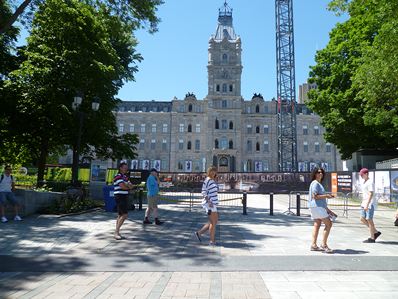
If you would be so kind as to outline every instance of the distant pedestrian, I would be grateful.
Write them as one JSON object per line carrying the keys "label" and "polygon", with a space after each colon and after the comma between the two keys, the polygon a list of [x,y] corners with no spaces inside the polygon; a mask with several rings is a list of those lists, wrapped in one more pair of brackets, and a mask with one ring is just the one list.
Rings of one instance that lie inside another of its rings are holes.
{"label": "distant pedestrian", "polygon": [[208,168],[207,172],[207,176],[202,186],[202,194],[203,198],[202,205],[206,212],[208,216],[208,221],[199,231],[195,232],[197,238],[201,243],[201,235],[208,231],[210,232],[210,241],[209,245],[214,246],[215,244],[215,239],[216,227],[218,220],[218,208],[217,210],[218,202],[218,185],[215,180],[217,176],[217,168],[213,166]]}
{"label": "distant pedestrian", "polygon": [[360,221],[364,224],[369,228],[370,237],[362,242],[367,243],[375,243],[376,239],[381,235],[381,232],[376,229],[373,218],[374,218],[374,214],[377,203],[376,199],[374,195],[374,185],[372,181],[369,177],[369,172],[367,168],[362,168],[359,173],[359,174],[363,180],[363,182],[361,186],[362,192],[361,214]]}
{"label": "distant pedestrian", "polygon": [[159,191],[159,187],[160,183],[157,169],[153,168],[152,168],[149,176],[146,183],[147,189],[147,199],[148,205],[145,214],[145,218],[143,222],[143,224],[152,224],[152,223],[149,219],[149,218],[152,213],[155,220],[155,224],[160,225],[164,223],[158,219],[158,205]]}
{"label": "distant pedestrian", "polygon": [[124,222],[128,216],[128,202],[129,190],[133,189],[133,186],[126,174],[127,174],[128,170],[128,164],[122,161],[119,165],[119,171],[115,176],[113,180],[114,190],[114,194],[117,207],[118,215],[116,222],[116,228],[114,238],[118,240],[124,239],[120,234],[120,229]]}
{"label": "distant pedestrian", "polygon": [[15,178],[11,175],[12,169],[10,165],[6,165],[4,169],[4,173],[0,176],[0,200],[1,218],[1,222],[5,223],[9,221],[8,220],[5,215],[5,206],[7,201],[13,205],[15,213],[14,221],[20,221],[22,220],[18,213],[20,206],[14,195],[15,187]]}
{"label": "distant pedestrian", "polygon": [[[326,253],[333,253],[333,250],[329,248],[327,243],[328,239],[332,226],[332,222],[329,217],[331,215],[335,215],[327,206],[327,199],[335,197],[331,194],[326,194],[325,190],[322,184],[321,184],[324,179],[325,173],[324,169],[322,168],[315,167],[311,174],[311,183],[309,189],[309,206],[312,219],[314,220],[314,224],[312,236],[312,241],[310,249],[312,251],[323,251]],[[325,227],[322,240],[322,245],[318,248],[317,240],[319,232],[322,222],[324,223]]]}
{"label": "distant pedestrian", "polygon": [[395,215],[395,219],[394,224],[396,226],[398,226],[398,208]]}

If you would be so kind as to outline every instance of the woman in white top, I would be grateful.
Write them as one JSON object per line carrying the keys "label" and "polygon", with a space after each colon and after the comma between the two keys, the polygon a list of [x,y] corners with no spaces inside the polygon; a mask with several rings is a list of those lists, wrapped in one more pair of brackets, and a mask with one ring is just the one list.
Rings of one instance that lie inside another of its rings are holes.
{"label": "woman in white top", "polygon": [[203,198],[202,205],[207,213],[208,217],[208,222],[198,231],[194,233],[201,243],[201,235],[209,230],[210,234],[210,241],[209,245],[213,245],[214,247],[215,241],[215,235],[216,227],[218,220],[218,212],[217,208],[218,202],[218,185],[215,180],[217,173],[217,168],[213,166],[208,168],[207,172],[207,176],[202,186],[202,192]]}

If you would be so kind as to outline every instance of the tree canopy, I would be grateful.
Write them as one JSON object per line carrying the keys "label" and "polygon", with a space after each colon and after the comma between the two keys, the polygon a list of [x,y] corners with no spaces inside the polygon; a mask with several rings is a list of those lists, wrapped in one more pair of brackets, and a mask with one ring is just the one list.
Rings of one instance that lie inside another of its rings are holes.
{"label": "tree canopy", "polygon": [[398,58],[396,54],[398,37],[397,23],[398,3],[394,1],[382,0],[378,1],[372,0],[335,0],[330,3],[330,8],[339,13],[349,13],[349,19],[342,23],[338,23],[331,32],[328,45],[323,49],[317,52],[315,59],[316,65],[311,67],[310,76],[310,82],[316,83],[318,88],[310,91],[307,105],[322,117],[322,125],[326,128],[325,139],[330,142],[336,144],[344,158],[349,158],[351,154],[359,149],[395,149],[398,145],[398,122],[396,109],[398,92],[397,87],[398,83],[397,68]]}
{"label": "tree canopy", "polygon": [[[87,2],[99,3],[101,1],[47,0],[39,4],[31,24],[31,33],[27,40],[27,46],[20,51],[24,59],[17,68],[9,73],[3,89],[4,99],[10,106],[8,113],[10,127],[5,130],[4,140],[27,149],[32,161],[37,161],[39,168],[39,181],[42,177],[45,162],[49,154],[63,153],[68,146],[76,148],[79,120],[71,106],[74,96],[83,92],[83,101],[78,113],[84,113],[84,125],[81,137],[82,141],[81,153],[87,156],[117,159],[135,157],[135,144],[139,141],[135,134],[118,135],[114,110],[119,102],[114,97],[125,81],[134,80],[134,74],[137,70],[136,63],[142,60],[142,56],[135,51],[136,41],[132,32],[137,25],[132,22],[127,22],[104,5],[91,5]],[[100,99],[100,109],[94,112],[90,106],[95,99]]]}

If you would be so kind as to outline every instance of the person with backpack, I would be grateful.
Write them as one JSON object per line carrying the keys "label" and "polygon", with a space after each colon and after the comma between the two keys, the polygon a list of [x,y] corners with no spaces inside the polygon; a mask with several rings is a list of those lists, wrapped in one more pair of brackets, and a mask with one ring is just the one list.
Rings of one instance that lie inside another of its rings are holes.
{"label": "person with backpack", "polygon": [[11,176],[12,169],[10,165],[6,165],[4,169],[4,173],[0,176],[0,200],[1,218],[1,222],[4,223],[9,222],[5,215],[5,208],[6,200],[14,206],[15,215],[14,220],[16,221],[20,221],[22,220],[18,213],[20,206],[14,195],[13,191],[15,191],[15,181],[12,175]]}

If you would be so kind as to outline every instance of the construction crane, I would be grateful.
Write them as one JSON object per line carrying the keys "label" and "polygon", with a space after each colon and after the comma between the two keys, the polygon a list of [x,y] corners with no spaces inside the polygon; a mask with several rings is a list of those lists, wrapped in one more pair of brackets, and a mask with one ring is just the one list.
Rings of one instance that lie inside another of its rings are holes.
{"label": "construction crane", "polygon": [[297,145],[296,122],[296,106],[295,83],[295,62],[293,20],[293,9],[292,0],[275,0],[276,30],[276,54],[277,76],[277,100],[278,106],[277,110],[278,120],[278,166],[280,172],[297,172]]}

